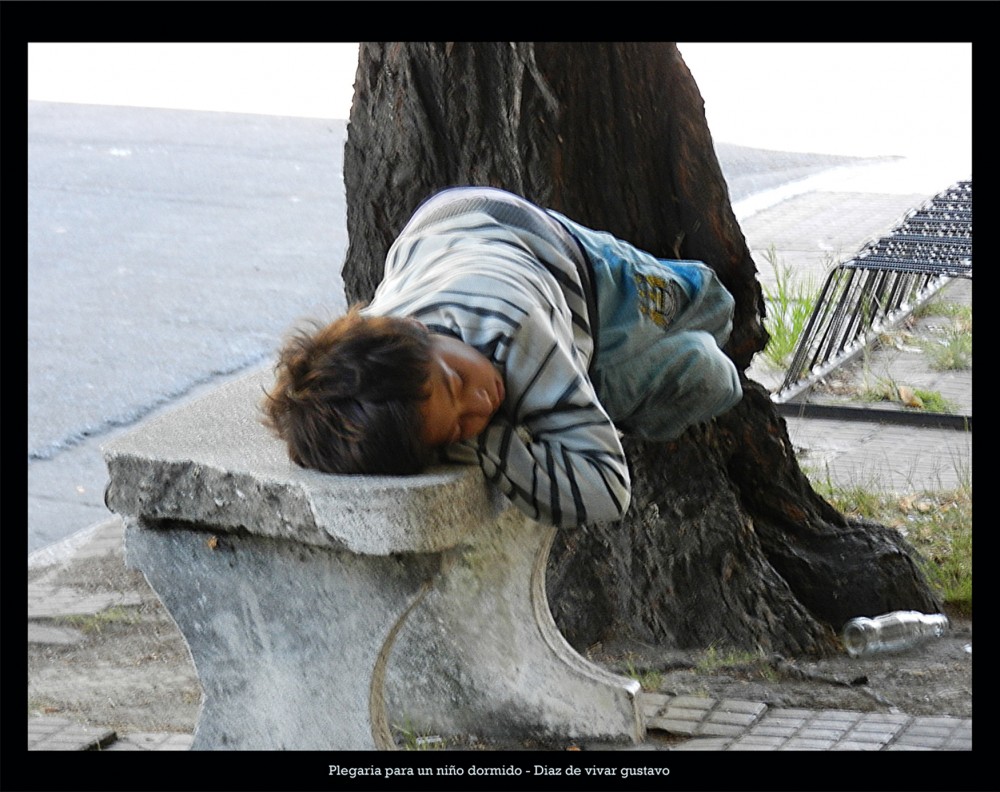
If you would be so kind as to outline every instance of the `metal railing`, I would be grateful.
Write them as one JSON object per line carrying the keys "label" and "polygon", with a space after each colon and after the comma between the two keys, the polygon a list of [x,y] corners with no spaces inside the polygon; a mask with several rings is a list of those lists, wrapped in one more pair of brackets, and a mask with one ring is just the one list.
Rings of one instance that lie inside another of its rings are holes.
{"label": "metal railing", "polygon": [[827,276],[812,314],[799,341],[781,387],[771,398],[779,404],[787,402],[809,388],[833,370],[858,355],[882,333],[901,322],[916,308],[927,301],[953,278],[972,278],[972,180],[957,183],[907,215],[889,234],[864,246],[855,257],[835,267]]}

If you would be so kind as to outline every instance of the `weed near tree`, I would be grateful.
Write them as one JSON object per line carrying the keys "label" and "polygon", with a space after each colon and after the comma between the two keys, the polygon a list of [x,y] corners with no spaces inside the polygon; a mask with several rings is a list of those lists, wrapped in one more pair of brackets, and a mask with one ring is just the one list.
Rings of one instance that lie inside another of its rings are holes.
{"label": "weed near tree", "polygon": [[899,403],[904,407],[918,409],[928,412],[946,414],[957,412],[958,408],[954,403],[943,396],[940,392],[900,385],[887,376],[871,381],[866,377],[866,381],[858,396],[861,401],[873,402],[882,401]]}
{"label": "weed near tree", "polygon": [[934,337],[920,342],[921,348],[930,360],[931,368],[938,371],[950,371],[970,369],[972,365],[972,306],[935,299],[919,309],[913,314],[918,318],[934,317],[946,320],[943,326],[935,328]]}
{"label": "weed near tree", "polygon": [[953,490],[902,495],[884,492],[868,486],[834,487],[828,482],[813,482],[817,491],[846,516],[867,518],[898,530],[919,553],[923,560],[923,572],[939,592],[947,607],[958,615],[972,616],[972,488],[969,482]]}
{"label": "weed near tree", "polygon": [[771,287],[762,284],[762,290],[767,304],[765,326],[769,336],[769,342],[763,353],[766,359],[776,367],[783,368],[787,366],[814,309],[818,298],[818,290],[811,279],[801,280],[795,278],[791,266],[782,262],[778,256],[773,244],[764,255],[775,273],[775,285]]}

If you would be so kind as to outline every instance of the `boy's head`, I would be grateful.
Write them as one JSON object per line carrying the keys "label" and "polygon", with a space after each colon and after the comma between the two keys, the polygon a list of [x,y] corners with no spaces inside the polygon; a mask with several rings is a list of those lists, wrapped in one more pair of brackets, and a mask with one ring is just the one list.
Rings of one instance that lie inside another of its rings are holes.
{"label": "boy's head", "polygon": [[276,382],[264,401],[265,423],[287,443],[291,459],[299,465],[331,473],[414,474],[427,467],[435,447],[470,438],[483,430],[504,400],[503,380],[488,359],[456,338],[431,334],[423,324],[411,319],[362,315],[355,307],[343,317],[324,327],[294,335],[281,350],[276,368]]}
{"label": "boy's head", "polygon": [[429,460],[429,448],[420,440],[420,405],[424,398],[431,357],[429,332],[419,323],[391,317],[365,317],[355,307],[341,318],[312,332],[302,331],[290,338],[278,355],[275,384],[264,401],[265,423],[288,444],[289,456],[296,464],[330,473],[409,474],[423,469]]}

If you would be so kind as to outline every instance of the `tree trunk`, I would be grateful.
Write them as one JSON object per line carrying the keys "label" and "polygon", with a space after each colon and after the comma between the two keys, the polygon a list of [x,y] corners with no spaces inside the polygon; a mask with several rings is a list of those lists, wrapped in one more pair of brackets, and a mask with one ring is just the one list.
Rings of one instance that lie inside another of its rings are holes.
{"label": "tree trunk", "polygon": [[[733,213],[695,82],[674,45],[667,43],[490,43],[362,43],[345,155],[349,249],[343,274],[348,302],[369,300],[379,280],[386,251],[417,205],[442,187],[466,184],[500,186],[664,257],[704,260],[736,298],[734,329],[726,350],[742,372],[765,345],[764,305],[754,263]],[[632,506],[623,521],[561,532],[550,558],[548,582],[552,612],[567,638],[579,648],[616,639],[638,640],[666,648],[692,649],[712,645],[788,653],[826,653],[834,647],[834,633],[849,617],[898,609],[937,610],[941,606],[916,567],[913,552],[896,532],[874,524],[846,520],[816,494],[798,467],[786,429],[763,388],[743,377],[745,397],[735,409],[665,445],[625,439],[634,484]]]}

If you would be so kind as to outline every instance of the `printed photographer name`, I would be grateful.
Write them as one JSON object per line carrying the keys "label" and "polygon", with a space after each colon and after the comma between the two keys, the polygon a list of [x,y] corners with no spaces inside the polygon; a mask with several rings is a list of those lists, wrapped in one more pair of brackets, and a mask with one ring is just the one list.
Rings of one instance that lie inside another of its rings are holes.
{"label": "printed photographer name", "polygon": [[[482,767],[473,765],[467,769],[453,765],[435,768],[425,767],[420,768],[368,766],[364,767],[329,765],[329,776],[346,776],[352,778],[367,776],[376,777],[445,775],[452,776],[519,776],[526,772],[521,768],[513,765],[494,767]],[[579,767],[571,765],[564,768],[535,765],[527,775],[542,776],[614,776],[624,778],[636,776],[666,776],[671,773],[668,767]]]}

